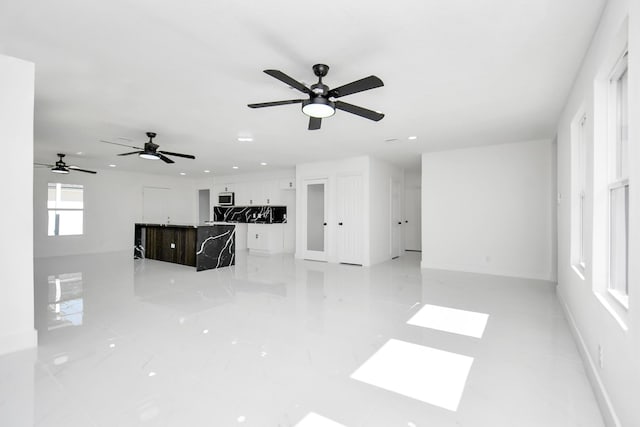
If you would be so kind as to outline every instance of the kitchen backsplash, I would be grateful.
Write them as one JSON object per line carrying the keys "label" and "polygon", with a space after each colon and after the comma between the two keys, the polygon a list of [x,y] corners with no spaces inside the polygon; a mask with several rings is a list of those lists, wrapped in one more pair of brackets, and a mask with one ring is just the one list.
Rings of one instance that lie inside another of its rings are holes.
{"label": "kitchen backsplash", "polygon": [[287,210],[286,206],[264,206],[231,206],[227,207],[219,206],[214,207],[214,221],[221,222],[254,223],[287,223]]}

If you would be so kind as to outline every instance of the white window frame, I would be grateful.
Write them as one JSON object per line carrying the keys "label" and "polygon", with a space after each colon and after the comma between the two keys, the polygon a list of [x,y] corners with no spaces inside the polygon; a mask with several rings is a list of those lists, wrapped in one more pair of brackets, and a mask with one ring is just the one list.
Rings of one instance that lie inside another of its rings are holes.
{"label": "white window frame", "polygon": [[[623,154],[621,139],[623,137],[620,133],[620,113],[621,107],[620,80],[625,73],[628,79],[628,48],[625,47],[623,54],[617,60],[610,74],[608,82],[608,125],[607,146],[608,156],[607,185],[608,189],[607,204],[607,277],[606,291],[610,296],[628,310],[629,306],[628,290],[629,284],[628,278],[629,258],[628,246],[629,240],[628,207],[629,181],[628,172],[629,164],[626,165],[626,170],[622,168],[623,157],[628,157],[628,138],[627,141],[627,151]],[[624,291],[620,291],[619,287],[612,283],[613,271],[613,263],[612,232],[614,225],[612,218],[612,199],[614,192],[625,188],[626,229],[625,268]],[[628,83],[627,86],[627,100],[626,111],[628,116]],[[625,137],[629,138],[627,129]]]}
{"label": "white window frame", "polygon": [[587,250],[586,246],[587,238],[586,216],[587,200],[587,152],[589,137],[589,120],[584,107],[580,107],[572,122],[571,127],[571,241],[570,256],[572,267],[581,279],[585,280],[587,265]]}
{"label": "white window frame", "polygon": [[[72,184],[56,182],[57,183],[52,182],[47,184],[47,221],[49,221],[51,211],[58,212],[62,211],[67,212],[80,212],[82,215],[82,228],[79,233],[69,234],[60,234],[58,228],[54,226],[54,233],[50,235],[49,230],[46,234],[50,237],[77,236],[84,234],[84,186],[79,184]],[[62,187],[75,187],[81,189],[83,194],[83,201],[81,207],[70,207],[64,206],[61,199]],[[50,206],[49,199],[49,188],[53,185],[55,185],[56,191],[56,198],[54,202],[54,206]],[[48,224],[48,230],[50,229],[50,224]]]}

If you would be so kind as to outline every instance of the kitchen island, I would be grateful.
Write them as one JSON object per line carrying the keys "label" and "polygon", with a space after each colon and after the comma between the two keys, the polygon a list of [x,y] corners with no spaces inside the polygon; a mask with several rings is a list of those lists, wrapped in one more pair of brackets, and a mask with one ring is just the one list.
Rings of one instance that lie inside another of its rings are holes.
{"label": "kitchen island", "polygon": [[196,267],[196,271],[205,270],[235,265],[235,225],[227,223],[216,223],[209,225],[193,225],[159,224],[135,223],[134,257],[151,259],[181,264]]}

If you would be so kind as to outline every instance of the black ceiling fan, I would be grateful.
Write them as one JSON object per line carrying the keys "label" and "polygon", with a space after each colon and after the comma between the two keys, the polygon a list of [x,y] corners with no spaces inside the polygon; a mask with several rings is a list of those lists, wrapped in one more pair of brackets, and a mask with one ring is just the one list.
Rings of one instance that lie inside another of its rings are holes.
{"label": "black ceiling fan", "polygon": [[308,87],[292,78],[279,70],[264,70],[265,73],[308,95],[310,99],[300,99],[251,104],[247,106],[251,108],[259,108],[300,103],[304,114],[310,117],[308,129],[313,130],[320,129],[322,119],[333,115],[336,109],[342,110],[377,122],[384,117],[383,113],[378,112],[340,101],[334,99],[383,86],[383,81],[374,75],[331,89],[322,83],[322,78],[326,76],[329,70],[329,66],[322,64],[315,64],[313,68],[314,73],[319,79],[317,83]]}
{"label": "black ceiling fan", "polygon": [[105,140],[101,140],[101,142],[133,148],[139,151],[136,151],[118,154],[120,156],[124,156],[136,154],[143,158],[153,160],[161,159],[166,163],[176,163],[166,155],[181,157],[191,159],[195,159],[195,156],[189,154],[185,154],[158,150],[159,146],[152,141],[158,135],[153,132],[146,132],[146,136],[150,139],[145,143],[143,148],[114,142]]}
{"label": "black ceiling fan", "polygon": [[55,164],[51,164],[35,163],[33,164],[40,166],[45,166],[51,168],[51,172],[56,173],[63,174],[67,174],[71,171],[85,172],[86,173],[96,174],[97,172],[80,168],[76,166],[68,166],[63,160],[65,154],[58,153],[59,160]]}

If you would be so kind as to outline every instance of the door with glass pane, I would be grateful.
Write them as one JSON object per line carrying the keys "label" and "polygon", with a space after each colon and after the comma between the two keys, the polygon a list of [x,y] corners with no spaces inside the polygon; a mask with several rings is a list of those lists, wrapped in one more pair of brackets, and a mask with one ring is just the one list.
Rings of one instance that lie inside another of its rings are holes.
{"label": "door with glass pane", "polygon": [[304,239],[305,245],[304,258],[309,260],[326,261],[327,257],[327,210],[328,206],[327,199],[327,179],[315,179],[304,181],[304,202],[306,205],[306,224],[304,230]]}

